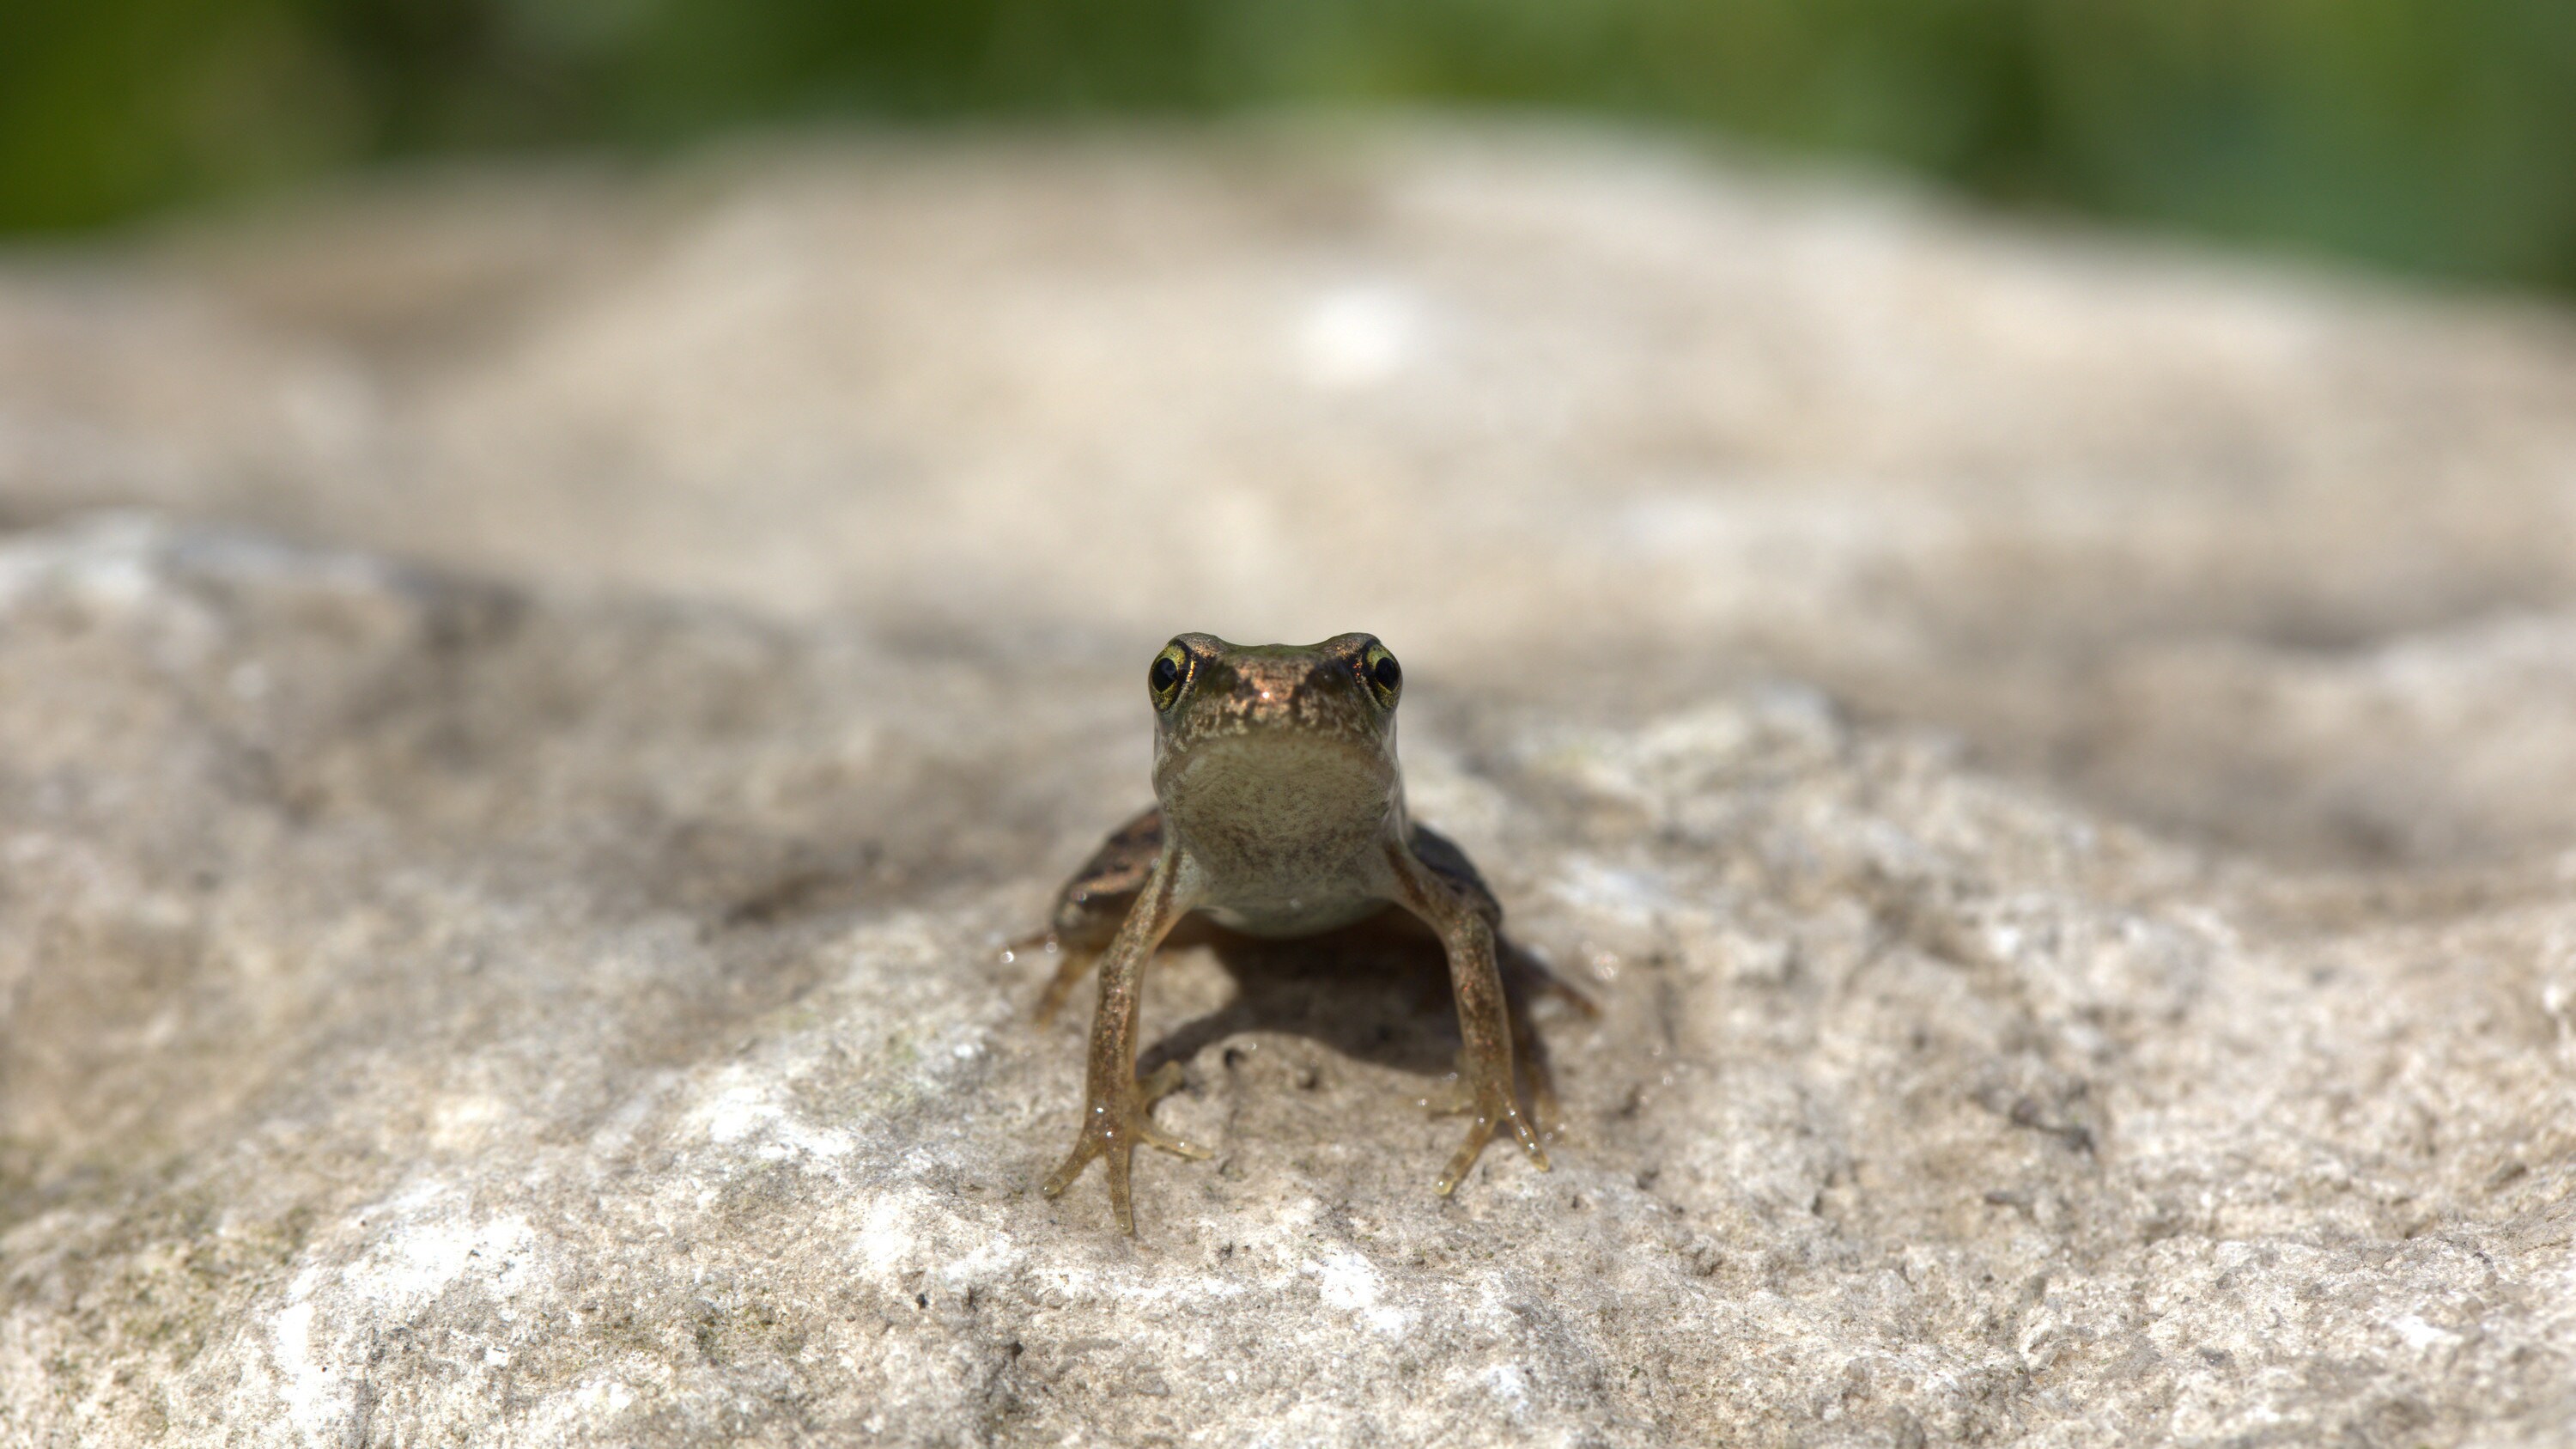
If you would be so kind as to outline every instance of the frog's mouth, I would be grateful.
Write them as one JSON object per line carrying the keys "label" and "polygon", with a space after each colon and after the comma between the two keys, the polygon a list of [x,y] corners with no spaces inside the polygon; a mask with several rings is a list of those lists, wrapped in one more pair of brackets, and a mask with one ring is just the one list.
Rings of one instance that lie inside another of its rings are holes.
{"label": "frog's mouth", "polygon": [[1257,728],[1238,735],[1204,739],[1164,763],[1156,782],[1167,820],[1210,870],[1267,876],[1326,869],[1377,847],[1400,802],[1400,780],[1387,751],[1343,739]]}

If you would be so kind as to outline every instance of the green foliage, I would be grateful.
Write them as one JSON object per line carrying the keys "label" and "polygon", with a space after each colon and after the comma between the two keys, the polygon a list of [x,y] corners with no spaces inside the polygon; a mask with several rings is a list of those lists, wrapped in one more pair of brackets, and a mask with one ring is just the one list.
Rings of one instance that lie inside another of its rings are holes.
{"label": "green foliage", "polygon": [[1788,145],[1892,159],[1990,196],[2339,252],[2399,267],[2576,289],[2576,0],[0,0],[0,229],[80,226],[384,156],[565,142],[655,146],[739,122],[818,117],[1205,113],[1286,103],[1395,101],[1548,107],[1717,129]]}

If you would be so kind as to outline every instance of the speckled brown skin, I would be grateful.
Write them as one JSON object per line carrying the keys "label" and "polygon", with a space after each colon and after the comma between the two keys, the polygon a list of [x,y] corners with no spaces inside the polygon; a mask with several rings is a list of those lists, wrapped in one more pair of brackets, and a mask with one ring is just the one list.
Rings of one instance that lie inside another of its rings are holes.
{"label": "speckled brown skin", "polygon": [[1112,1207],[1122,1230],[1134,1234],[1130,1159],[1138,1141],[1193,1158],[1208,1154],[1155,1128],[1149,1108],[1180,1081],[1176,1062],[1141,1083],[1135,1075],[1137,999],[1144,965],[1176,925],[1195,911],[1227,929],[1265,937],[1304,936],[1340,927],[1395,905],[1417,917],[1440,938],[1451,970],[1474,1120],[1435,1189],[1450,1194],[1497,1130],[1506,1127],[1540,1169],[1548,1160],[1517,1093],[1514,1047],[1518,1024],[1497,970],[1501,908],[1457,846],[1408,820],[1396,758],[1395,715],[1402,677],[1373,636],[1349,633],[1313,646],[1236,646],[1206,634],[1182,634],[1164,649],[1149,680],[1158,718],[1154,779],[1159,805],[1125,824],[1060,893],[1046,939],[1066,952],[1039,1010],[1050,1015],[1096,961],[1102,976],[1090,1042],[1084,1117],[1073,1148],[1043,1187],[1056,1197],[1097,1158],[1106,1158]]}

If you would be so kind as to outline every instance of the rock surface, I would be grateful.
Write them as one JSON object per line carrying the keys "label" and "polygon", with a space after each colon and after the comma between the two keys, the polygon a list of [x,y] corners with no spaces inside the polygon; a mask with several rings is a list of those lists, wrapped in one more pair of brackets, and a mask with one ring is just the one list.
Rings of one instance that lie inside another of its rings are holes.
{"label": "rock surface", "polygon": [[[2576,332],[2550,313],[1998,227],[1871,184],[1791,182],[1600,140],[1421,131],[1055,144],[921,142],[714,157],[670,175],[450,177],[0,270],[0,1441],[35,1444],[1340,1443],[2566,1443],[2576,1421]],[[1219,1156],[1140,1164],[1141,1243],[1110,1233],[1098,1174],[1052,1204],[1034,1189],[1071,1137],[1082,1023],[1027,1018],[1046,964],[996,950],[1143,789],[1142,664],[1174,629],[1300,639],[1370,627],[1404,654],[1413,802],[1478,856],[1523,936],[1601,999],[1601,1018],[1542,1017],[1568,1111],[1551,1174],[1495,1151],[1453,1201],[1427,1191],[1458,1124],[1429,1114],[1455,1039],[1434,963],[1302,950],[1171,956],[1148,992],[1146,1041],[1188,1077],[1161,1116]]]}

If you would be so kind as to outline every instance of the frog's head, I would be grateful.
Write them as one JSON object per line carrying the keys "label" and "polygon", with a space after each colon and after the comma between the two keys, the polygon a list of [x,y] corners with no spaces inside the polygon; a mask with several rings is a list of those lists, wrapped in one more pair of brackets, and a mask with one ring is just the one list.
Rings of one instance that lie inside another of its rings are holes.
{"label": "frog's head", "polygon": [[1372,635],[1351,632],[1311,646],[1238,646],[1204,633],[1175,637],[1149,664],[1147,683],[1158,720],[1154,784],[1169,824],[1195,849],[1233,857],[1241,866],[1293,868],[1298,856],[1368,848],[1402,811],[1394,728],[1403,675],[1393,655]]}

